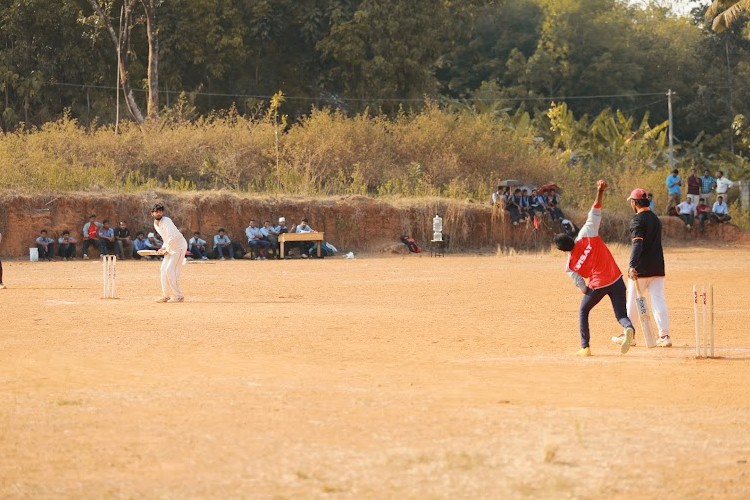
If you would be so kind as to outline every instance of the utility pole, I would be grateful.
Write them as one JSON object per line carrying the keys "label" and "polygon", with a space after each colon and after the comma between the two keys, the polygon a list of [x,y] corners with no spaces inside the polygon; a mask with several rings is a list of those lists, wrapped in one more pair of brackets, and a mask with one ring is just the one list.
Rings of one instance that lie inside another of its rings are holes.
{"label": "utility pole", "polygon": [[116,94],[116,110],[115,133],[116,136],[119,132],[119,122],[120,100],[119,91],[120,93],[120,69],[121,47],[122,20],[123,16],[124,4],[121,8],[119,23],[119,29],[117,39],[117,71]]}
{"label": "utility pole", "polygon": [[676,94],[669,89],[667,93],[668,101],[668,109],[669,131],[669,149],[668,151],[670,168],[673,168],[675,164],[674,153],[673,120],[672,107],[672,96]]}

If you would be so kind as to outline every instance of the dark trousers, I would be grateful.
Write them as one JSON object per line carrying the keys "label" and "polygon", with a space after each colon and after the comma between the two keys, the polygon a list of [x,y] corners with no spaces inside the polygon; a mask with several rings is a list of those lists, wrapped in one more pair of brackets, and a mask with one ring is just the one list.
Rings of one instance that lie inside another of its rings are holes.
{"label": "dark trousers", "polygon": [[581,344],[583,348],[588,347],[590,341],[589,316],[590,312],[605,296],[609,295],[616,318],[623,328],[634,327],[627,315],[626,298],[626,287],[621,276],[617,281],[610,285],[602,288],[588,290],[582,299],[579,312]]}
{"label": "dark trousers", "polygon": [[53,251],[52,246],[51,244],[46,246],[37,244],[37,246],[39,259],[42,260],[42,259],[51,260],[53,255]]}
{"label": "dark trousers", "polygon": [[75,244],[69,243],[63,243],[58,246],[58,253],[59,257],[64,258],[75,258]]}
{"label": "dark trousers", "polygon": [[83,240],[83,255],[87,255],[88,254],[88,250],[90,245],[94,245],[97,250],[100,250],[100,243],[99,239],[88,239],[88,238]]}

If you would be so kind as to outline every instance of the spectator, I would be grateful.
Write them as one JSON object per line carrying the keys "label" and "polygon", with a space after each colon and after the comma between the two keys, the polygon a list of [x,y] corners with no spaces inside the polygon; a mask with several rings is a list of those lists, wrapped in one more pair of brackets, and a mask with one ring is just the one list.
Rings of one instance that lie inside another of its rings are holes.
{"label": "spectator", "polygon": [[513,226],[518,226],[519,222],[523,219],[523,215],[521,205],[521,191],[518,187],[513,191],[513,195],[509,197],[507,202],[505,205],[505,210],[509,212],[511,220]]}
{"label": "spectator", "polygon": [[136,237],[133,241],[133,249],[132,254],[133,258],[139,260],[143,258],[137,252],[141,250],[153,250],[149,241],[145,236],[143,232],[139,231],[136,235]]}
{"label": "spectator", "polygon": [[[279,231],[279,234],[287,233],[291,231],[287,226],[285,217],[280,217],[278,221],[277,227]],[[282,257],[287,257],[289,252],[289,244],[285,248],[285,255]],[[280,258],[280,244],[277,247],[277,254]]]}
{"label": "spectator", "polygon": [[673,215],[677,212],[675,208],[681,201],[681,180],[678,169],[674,169],[666,179],[666,185],[668,192],[668,200],[666,208],[665,208],[667,215]]}
{"label": "spectator", "polygon": [[651,211],[655,211],[655,204],[653,196],[653,193],[648,193],[647,197],[649,201],[649,208]]}
{"label": "spectator", "polygon": [[76,254],[75,246],[76,242],[75,238],[71,236],[69,230],[64,230],[61,235],[58,239],[58,256],[64,260],[74,259]]}
{"label": "spectator", "polygon": [[522,214],[524,218],[529,218],[533,217],[533,209],[531,209],[531,197],[528,189],[524,188],[521,194],[521,203],[520,205],[522,210]]}
{"label": "spectator", "polygon": [[261,230],[257,225],[256,220],[250,220],[249,226],[246,228],[245,233],[247,238],[247,242],[250,249],[251,255],[254,252],[256,260],[266,260],[267,249],[271,247],[271,243],[265,238]]}
{"label": "spectator", "polygon": [[699,203],[696,207],[696,216],[699,222],[699,228],[702,233],[705,229],[705,225],[706,221],[710,221],[710,217],[711,213],[710,209],[706,203],[704,198],[700,198]]}
{"label": "spectator", "polygon": [[691,198],[686,198],[686,200],[677,205],[676,209],[679,218],[683,220],[687,229],[690,230],[694,221],[695,211],[695,206],[691,202]]}
{"label": "spectator", "polygon": [[545,212],[545,202],[543,198],[535,188],[531,193],[529,206],[530,210],[530,215],[534,216],[537,212],[541,214]]}
{"label": "spectator", "polygon": [[230,238],[225,233],[224,228],[219,228],[218,234],[214,236],[213,241],[213,249],[217,258],[221,260],[225,260],[225,254],[232,260],[234,260],[234,252]]}
{"label": "spectator", "polygon": [[710,174],[708,169],[705,169],[701,178],[701,190],[700,192],[706,202],[706,204],[710,206],[712,201],[712,196],[713,190],[716,185],[716,179],[712,176]]}
{"label": "spectator", "polygon": [[266,220],[261,230],[264,239],[270,243],[269,249],[273,249],[274,253],[278,258],[278,235],[280,234],[281,228],[280,226],[273,226],[269,220]]}
{"label": "spectator", "polygon": [[[307,219],[302,219],[299,225],[296,226],[295,231],[297,233],[312,233],[316,231],[309,226]],[[294,246],[298,247],[302,258],[308,258],[308,250],[310,246],[310,242],[301,241],[299,242],[295,242]]]}
{"label": "spectator", "polygon": [[88,259],[88,249],[91,244],[95,245],[95,248],[100,248],[99,234],[99,228],[103,225],[96,220],[96,214],[91,214],[87,223],[83,227],[82,233],[83,233],[82,255],[83,259]]}
{"label": "spectator", "polygon": [[731,217],[728,213],[728,208],[724,200],[723,196],[717,196],[717,201],[713,204],[711,218],[719,223],[725,223],[730,221]]}
{"label": "spectator", "polygon": [[492,203],[492,205],[498,206],[502,204],[503,193],[503,189],[502,186],[498,185],[495,192],[493,192],[491,197]]}
{"label": "spectator", "polygon": [[200,231],[195,231],[193,237],[189,241],[189,249],[192,255],[195,259],[207,260],[206,240],[202,239]]}
{"label": "spectator", "polygon": [[110,255],[114,254],[115,242],[114,230],[109,226],[109,219],[104,219],[102,225],[99,229],[100,253],[102,255]]}
{"label": "spectator", "polygon": [[157,238],[156,234],[153,232],[149,232],[147,236],[148,243],[149,245],[149,249],[156,250],[162,249],[163,243],[161,240]]}
{"label": "spectator", "polygon": [[725,177],[723,171],[717,171],[716,176],[716,189],[717,201],[718,197],[722,197],[726,203],[727,197],[727,193],[729,189],[733,187],[734,182],[730,180]]}
{"label": "spectator", "polygon": [[116,254],[118,258],[123,259],[125,254],[125,249],[131,245],[131,239],[130,232],[125,221],[120,221],[118,227],[114,229],[115,244],[114,249]]}
{"label": "spectator", "polygon": [[51,262],[53,254],[53,246],[54,240],[48,236],[47,230],[41,230],[40,235],[35,240],[39,255],[39,260],[45,259]]}
{"label": "spectator", "polygon": [[549,189],[546,201],[547,209],[553,221],[565,218],[559,206],[559,197],[556,193],[555,189]]}
{"label": "spectator", "polygon": [[696,168],[690,169],[690,174],[687,181],[688,185],[687,196],[691,203],[694,207],[698,205],[700,198],[701,178],[697,176]]}

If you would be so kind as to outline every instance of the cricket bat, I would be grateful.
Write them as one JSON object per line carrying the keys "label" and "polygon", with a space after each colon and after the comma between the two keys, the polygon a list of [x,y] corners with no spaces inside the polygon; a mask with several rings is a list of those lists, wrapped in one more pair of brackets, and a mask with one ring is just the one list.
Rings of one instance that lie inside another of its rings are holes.
{"label": "cricket bat", "polygon": [[637,279],[635,279],[636,301],[641,327],[646,345],[648,348],[652,348],[656,346],[656,340],[653,327],[652,320],[645,298],[641,293]]}

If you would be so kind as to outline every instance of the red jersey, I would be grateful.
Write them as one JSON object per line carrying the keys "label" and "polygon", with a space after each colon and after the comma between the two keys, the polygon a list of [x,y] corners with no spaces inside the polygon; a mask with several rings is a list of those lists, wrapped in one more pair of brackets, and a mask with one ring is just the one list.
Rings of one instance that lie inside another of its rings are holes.
{"label": "red jersey", "polygon": [[609,286],[620,278],[622,274],[612,255],[604,242],[598,234],[601,217],[601,208],[594,206],[590,211],[586,222],[575,241],[575,245],[570,254],[567,266],[569,274],[574,273],[589,280],[588,287],[594,289]]}

